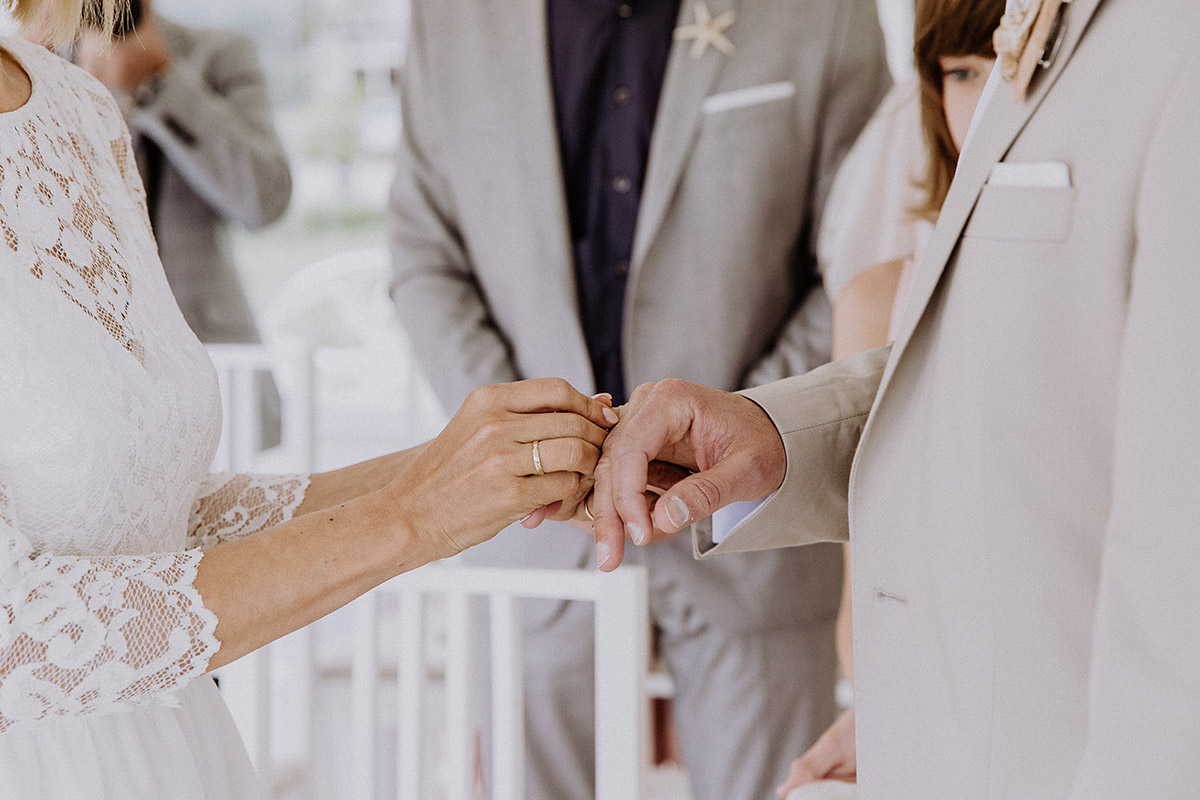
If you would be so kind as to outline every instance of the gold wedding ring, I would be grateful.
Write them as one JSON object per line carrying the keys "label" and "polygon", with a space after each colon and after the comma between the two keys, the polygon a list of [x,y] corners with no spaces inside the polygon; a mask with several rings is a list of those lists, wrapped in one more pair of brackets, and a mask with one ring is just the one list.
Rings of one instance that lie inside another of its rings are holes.
{"label": "gold wedding ring", "polygon": [[595,518],[590,508],[590,500],[593,495],[590,491],[589,493],[585,498],[583,504],[583,509],[586,516],[589,521],[595,523]]}
{"label": "gold wedding ring", "polygon": [[535,473],[539,476],[545,475],[542,464],[540,450],[540,444],[538,440],[534,440],[531,445],[531,450]]}

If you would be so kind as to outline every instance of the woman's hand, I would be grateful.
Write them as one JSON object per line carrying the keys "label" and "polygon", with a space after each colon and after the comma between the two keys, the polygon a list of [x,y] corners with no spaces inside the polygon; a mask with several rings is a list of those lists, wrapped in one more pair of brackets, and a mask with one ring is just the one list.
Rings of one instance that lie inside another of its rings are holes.
{"label": "woman's hand", "polygon": [[[567,500],[550,504],[537,509],[521,521],[522,526],[528,529],[534,529],[547,519],[575,522],[584,532],[591,532],[590,510],[587,504],[590,499],[591,491],[594,484],[594,476],[587,476],[575,496]],[[612,395],[608,393],[593,394],[593,399],[612,410]],[[619,412],[615,411],[611,416],[613,420],[619,419]],[[606,412],[606,420],[611,418]]]}
{"label": "woman's hand", "polygon": [[857,774],[854,706],[850,706],[803,756],[792,762],[787,779],[775,791],[780,798],[786,798],[791,791],[800,786],[820,780],[838,780],[854,782]]}
{"label": "woman's hand", "polygon": [[404,524],[433,551],[433,558],[448,556],[491,538],[502,528],[537,511],[553,518],[570,518],[591,488],[592,476],[607,430],[617,422],[617,414],[600,399],[586,397],[560,379],[541,379],[481,388],[472,393],[443,431],[380,492],[403,516]]}

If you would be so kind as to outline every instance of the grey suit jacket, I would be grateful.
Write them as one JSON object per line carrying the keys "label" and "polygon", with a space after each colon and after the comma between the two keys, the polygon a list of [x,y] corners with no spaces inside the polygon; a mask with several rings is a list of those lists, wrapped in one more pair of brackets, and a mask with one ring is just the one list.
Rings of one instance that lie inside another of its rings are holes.
{"label": "grey suit jacket", "polygon": [[[281,218],[290,200],[291,180],[286,154],[275,129],[265,80],[252,38],[233,31],[185,27],[157,17],[173,63],[149,93],[139,95],[137,102],[122,102],[143,177],[153,176],[147,190],[152,221],[166,275],[185,318],[200,340],[207,342],[258,342],[253,316],[222,236],[227,223],[234,223],[253,230]],[[163,156],[158,169],[148,163],[146,141],[155,143]]]}
{"label": "grey suit jacket", "polygon": [[[859,779],[863,800],[949,798],[1200,798],[1200,578],[1200,429],[1197,425],[1200,283],[1200,58],[1193,44],[1200,27],[1200,6],[1192,0],[1075,0],[1065,10],[1066,33],[1051,67],[1036,77],[1027,99],[1015,104],[1005,85],[993,96],[964,152],[891,358],[881,350],[749,394],[774,416],[790,459],[783,489],[718,547],[701,532],[697,547],[705,553],[796,544],[848,523],[853,549]],[[994,170],[1000,160],[1011,168],[1047,161],[1067,164],[1071,185],[1005,185]],[[806,520],[787,536],[786,519]]]}
{"label": "grey suit jacket", "polygon": [[[719,0],[708,5],[714,15],[733,9],[738,17],[727,33],[737,50],[728,58],[712,48],[693,60],[689,42],[677,43],[670,55],[653,135],[627,291],[623,334],[627,386],[674,375],[729,390],[802,372],[828,358],[828,309],[821,291],[807,293],[814,281],[810,236],[836,167],[890,82],[873,0]],[[594,383],[579,317],[547,57],[544,0],[413,3],[412,34],[402,86],[404,133],[390,207],[395,299],[424,368],[447,409],[454,410],[470,390],[482,384],[557,375],[588,392]],[[693,563],[688,542],[651,548],[655,571],[689,576],[679,586],[722,625],[758,628],[831,617],[837,602],[839,552],[764,554],[712,565]],[[584,566],[593,543],[576,529],[548,526],[536,534],[520,529],[491,543],[491,557],[505,562]],[[695,4],[684,0],[680,22],[691,21]]]}

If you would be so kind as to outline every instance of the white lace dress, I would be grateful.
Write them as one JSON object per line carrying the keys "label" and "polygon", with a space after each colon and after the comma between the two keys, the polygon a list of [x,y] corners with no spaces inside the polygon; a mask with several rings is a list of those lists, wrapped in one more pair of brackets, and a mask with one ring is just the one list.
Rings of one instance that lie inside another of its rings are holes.
{"label": "white lace dress", "polygon": [[7,798],[158,800],[239,800],[263,795],[218,691],[204,672],[219,645],[213,634],[217,619],[203,604],[193,582],[205,547],[286,521],[302,500],[308,479],[300,476],[213,476],[207,470],[219,433],[219,398],[213,368],[177,308],[159,262],[122,118],[103,86],[41,47],[0,37],[32,78],[33,95],[22,108],[0,115],[0,796]]}

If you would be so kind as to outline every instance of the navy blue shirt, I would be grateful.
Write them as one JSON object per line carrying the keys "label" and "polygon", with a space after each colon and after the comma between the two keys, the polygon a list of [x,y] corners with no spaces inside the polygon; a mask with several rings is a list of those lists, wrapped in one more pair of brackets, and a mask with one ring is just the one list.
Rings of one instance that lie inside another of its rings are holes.
{"label": "navy blue shirt", "polygon": [[621,338],[625,290],[652,131],[680,0],[548,0],[548,45],[558,133],[582,323],[598,390],[612,393],[617,404],[625,401]]}

